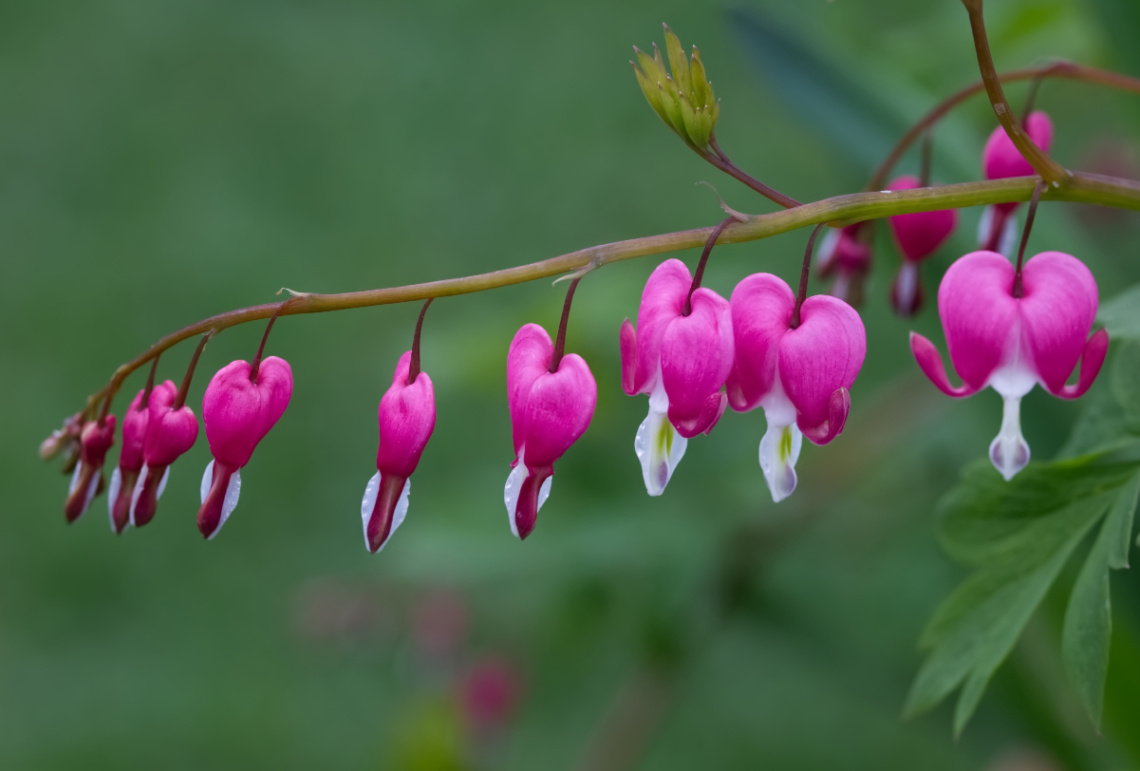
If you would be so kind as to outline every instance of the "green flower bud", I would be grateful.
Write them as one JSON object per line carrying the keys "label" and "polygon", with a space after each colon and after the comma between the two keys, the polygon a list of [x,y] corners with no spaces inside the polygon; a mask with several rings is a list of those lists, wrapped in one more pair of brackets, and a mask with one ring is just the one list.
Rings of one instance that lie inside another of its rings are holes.
{"label": "green flower bud", "polygon": [[671,73],[667,72],[661,53],[654,44],[653,57],[635,47],[637,62],[631,62],[639,85],[648,102],[663,122],[693,148],[702,151],[707,148],[719,114],[719,105],[707,76],[697,48],[693,46],[691,58],[687,61],[679,38],[664,24],[666,48]]}

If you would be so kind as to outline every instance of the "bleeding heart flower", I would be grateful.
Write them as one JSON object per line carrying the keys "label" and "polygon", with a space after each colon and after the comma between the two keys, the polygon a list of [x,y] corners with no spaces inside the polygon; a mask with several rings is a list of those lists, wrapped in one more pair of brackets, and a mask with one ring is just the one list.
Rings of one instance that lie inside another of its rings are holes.
{"label": "bleeding heart flower", "polygon": [[130,508],[130,521],[133,526],[142,527],[152,520],[156,510],[157,500],[161,497],[169,477],[169,467],[179,457],[191,448],[197,439],[199,428],[197,417],[187,404],[176,407],[179,391],[173,381],[168,380],[155,386],[149,400],[146,433],[143,451],[144,465],[135,485]]}
{"label": "bleeding heart flower", "polygon": [[436,417],[433,384],[426,372],[419,372],[409,384],[412,351],[406,351],[399,360],[393,378],[392,384],[381,399],[378,410],[379,432],[379,448],[376,462],[377,472],[368,482],[362,503],[362,514],[366,547],[371,552],[379,552],[406,517],[410,489],[410,479],[433,431]]}
{"label": "bleeding heart flower", "polygon": [[504,497],[512,532],[524,540],[534,528],[538,511],[549,495],[553,472],[553,465],[586,430],[593,416],[597,395],[596,382],[586,362],[577,354],[566,354],[555,364],[553,343],[544,328],[536,324],[526,324],[516,334],[510,346],[507,363],[508,402],[516,457],[506,483]]}
{"label": "bleeding heart flower", "polygon": [[649,394],[649,413],[635,436],[635,451],[642,465],[644,481],[650,495],[661,495],[690,438],[711,431],[725,410],[726,399],[721,389],[733,364],[733,342],[728,301],[710,289],[700,287],[689,296],[693,280],[686,266],[680,260],[670,259],[658,266],[650,276],[643,292],[636,331],[627,318],[620,332],[623,389],[628,395]]}
{"label": "bleeding heart flower", "polygon": [[231,362],[215,374],[206,388],[202,409],[207,437],[214,460],[207,465],[201,484],[202,506],[198,515],[198,526],[204,537],[212,540],[237,505],[241,484],[240,471],[248,462],[256,446],[281,417],[288,405],[293,389],[292,369],[285,360],[275,356],[270,356],[260,361],[258,371],[251,376],[252,365],[243,359]]}
{"label": "bleeding heart flower", "polygon": [[116,419],[114,415],[108,415],[99,420],[85,422],[80,435],[80,456],[71,481],[65,507],[65,516],[69,523],[76,521],[86,510],[94,496],[100,491],[103,480],[102,469],[106,454],[114,442]]}
{"label": "bleeding heart flower", "polygon": [[[983,152],[983,168],[986,179],[998,179],[1023,176],[1034,176],[1036,172],[1028,161],[1024,159],[1000,124],[990,135]],[[998,252],[1010,257],[1017,238],[1017,223],[1012,214],[1019,205],[1017,201],[986,206],[979,224],[978,241],[981,249]],[[1046,154],[1050,149],[1053,131],[1052,123],[1047,114],[1041,111],[1034,111],[1025,119],[1024,130],[1032,141]]]}
{"label": "bleeding heart flower", "polygon": [[108,503],[111,528],[117,534],[121,534],[129,522],[132,497],[136,482],[143,466],[143,447],[146,435],[149,413],[144,397],[150,402],[145,387],[137,393],[124,414],[122,422],[122,446],[118,465],[112,473],[109,485]]}
{"label": "bleeding heart flower", "polygon": [[[887,219],[904,261],[892,284],[891,291],[891,302],[896,311],[904,316],[910,317],[922,306],[923,294],[919,273],[918,263],[933,254],[953,232],[957,224],[957,211],[953,209],[895,215]],[[887,189],[894,190],[905,190],[916,189],[920,186],[918,178],[913,176],[902,176],[891,182]]]}
{"label": "bleeding heart flower", "polygon": [[818,258],[818,274],[822,279],[834,275],[835,279],[830,290],[831,295],[855,305],[861,304],[864,278],[871,268],[872,250],[870,244],[865,240],[868,235],[869,222],[857,222],[839,229],[829,228],[820,246]]}
{"label": "bleeding heart flower", "polygon": [[842,432],[850,409],[849,390],[860,371],[866,352],[865,328],[857,312],[848,303],[831,296],[819,295],[807,298],[801,307],[799,326],[791,326],[797,300],[789,287],[781,278],[763,272],[745,277],[734,290],[730,301],[736,353],[735,362],[727,382],[727,398],[733,409],[744,413],[758,407],[763,408],[768,426],[759,448],[760,464],[774,501],[781,501],[794,491],[797,480],[795,468],[804,436],[819,446],[829,442]]}
{"label": "bleeding heart flower", "polygon": [[[950,385],[940,354],[928,339],[912,331],[910,338],[912,352],[926,376],[947,395],[964,398],[990,385],[1004,398],[1003,424],[989,451],[992,463],[1008,481],[1029,462],[1030,450],[1021,433],[1019,415],[1020,399],[1038,383],[1055,396],[1071,400],[1086,392],[1101,368],[1108,348],[1108,333],[1102,329],[1089,336],[1098,308],[1098,287],[1089,269],[1075,257],[1061,252],[1042,252],[1024,263],[1020,293],[1015,292],[1016,269],[1004,256],[991,251],[977,251],[961,257],[947,271],[939,288],[938,304],[951,362],[964,383],[959,388]],[[1082,363],[1077,384],[1065,385],[1080,359]]]}

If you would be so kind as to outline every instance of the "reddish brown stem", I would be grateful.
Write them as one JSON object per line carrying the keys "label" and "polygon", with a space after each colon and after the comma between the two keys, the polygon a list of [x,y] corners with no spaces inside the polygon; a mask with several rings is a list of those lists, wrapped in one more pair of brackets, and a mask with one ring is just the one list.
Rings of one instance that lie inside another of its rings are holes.
{"label": "reddish brown stem", "polygon": [[566,333],[569,315],[573,297],[581,276],[572,279],[568,289],[565,300],[559,327],[549,370],[551,372],[557,372],[562,358],[564,354]]}
{"label": "reddish brown stem", "polygon": [[785,208],[791,208],[801,206],[801,202],[774,189],[751,176],[736,166],[718,146],[714,135],[710,137],[710,146],[714,152],[710,153],[693,147],[703,158],[717,168],[723,171],[770,200]]}
{"label": "reddish brown stem", "polygon": [[1037,208],[1042,194],[1045,188],[1045,184],[1042,180],[1036,186],[1029,204],[1020,242],[1016,266],[1014,282],[1012,289],[1012,295],[1016,298],[1023,296],[1022,277],[1022,269],[1025,250],[1033,225]]}
{"label": "reddish brown stem", "polygon": [[201,354],[206,344],[212,336],[211,332],[203,335],[192,357],[171,409],[176,410],[180,409],[184,406],[195,370]]}
{"label": "reddish brown stem", "polygon": [[428,298],[422,307],[417,322],[414,334],[412,346],[407,384],[412,386],[421,370],[420,357],[420,344],[422,327],[425,315],[428,308],[434,298]]}
{"label": "reddish brown stem", "polygon": [[691,312],[691,303],[693,294],[701,285],[709,256],[713,248],[724,231],[731,223],[737,221],[734,216],[730,216],[714,227],[704,246],[683,310],[683,315],[688,316]]}
{"label": "reddish brown stem", "polygon": [[274,324],[278,317],[288,304],[296,298],[292,298],[279,304],[275,311],[269,319],[267,326],[262,338],[256,355],[251,365],[250,374],[250,382],[256,382],[257,376],[267,340]]}
{"label": "reddish brown stem", "polygon": [[821,229],[825,227],[825,223],[820,223],[813,230],[809,238],[805,252],[799,287],[793,312],[789,325],[792,329],[798,328],[801,322],[801,308],[806,298],[810,272],[811,261],[816,239]]}

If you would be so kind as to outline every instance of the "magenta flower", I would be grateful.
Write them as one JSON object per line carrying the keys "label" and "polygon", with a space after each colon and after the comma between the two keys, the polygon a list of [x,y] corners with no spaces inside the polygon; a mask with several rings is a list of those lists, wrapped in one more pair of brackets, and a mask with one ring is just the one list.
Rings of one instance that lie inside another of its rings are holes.
{"label": "magenta flower", "polygon": [[433,384],[426,372],[419,371],[413,381],[409,383],[411,351],[407,351],[399,359],[391,385],[381,399],[378,410],[379,432],[379,448],[376,462],[377,472],[368,482],[362,503],[362,515],[366,548],[373,553],[380,551],[405,518],[410,491],[410,479],[433,431],[436,417]]}
{"label": "magenta flower", "polygon": [[[996,179],[1036,175],[1035,170],[1021,155],[1000,124],[990,135],[983,152],[983,168],[986,179]],[[1017,201],[986,206],[979,224],[978,240],[982,250],[995,251],[1010,256],[1017,239],[1017,223],[1012,214],[1019,205]],[[1025,119],[1024,128],[1030,139],[1046,154],[1050,149],[1053,130],[1051,121],[1046,113],[1036,110]]]}
{"label": "magenta flower", "polygon": [[108,415],[99,420],[85,422],[80,434],[80,456],[71,481],[65,507],[65,515],[68,523],[76,521],[87,509],[91,501],[100,490],[103,479],[102,469],[106,455],[114,442],[116,419],[114,415]]}
{"label": "magenta flower", "polygon": [[736,351],[735,363],[727,382],[727,399],[734,410],[744,412],[763,407],[768,428],[759,446],[759,462],[774,501],[778,502],[794,492],[797,480],[795,468],[804,436],[817,445],[826,444],[842,432],[850,409],[849,390],[863,365],[866,349],[865,329],[857,312],[847,303],[833,296],[819,295],[805,299],[800,310],[800,325],[792,327],[796,299],[787,283],[773,274],[759,273],[744,278],[732,292],[731,309]]}
{"label": "magenta flower", "polygon": [[524,325],[516,334],[509,348],[507,367],[508,402],[516,457],[505,486],[504,497],[512,532],[524,540],[534,528],[538,511],[549,495],[553,472],[553,465],[586,430],[594,413],[597,395],[596,382],[586,362],[577,354],[567,354],[554,363],[554,345],[543,327],[533,323]]}
{"label": "magenta flower", "polygon": [[872,255],[871,246],[863,240],[862,231],[868,226],[868,222],[858,222],[839,229],[829,227],[819,248],[818,275],[822,278],[835,276],[830,292],[835,297],[857,304],[861,301],[863,280],[870,267]]}
{"label": "magenta flower", "polygon": [[293,387],[292,373],[289,364],[279,357],[271,356],[260,361],[258,370],[254,373],[249,362],[242,360],[231,362],[214,375],[204,393],[202,410],[207,438],[214,460],[207,465],[201,484],[202,505],[198,515],[198,528],[205,538],[212,540],[237,505],[241,485],[240,469],[247,464],[256,446],[281,417],[289,403]]}
{"label": "magenta flower", "polygon": [[143,468],[134,488],[130,511],[131,525],[141,528],[152,520],[156,510],[157,500],[161,497],[169,477],[169,467],[179,457],[191,448],[197,439],[199,428],[197,417],[191,408],[185,405],[176,406],[179,390],[172,380],[168,380],[155,386],[149,400],[148,409],[149,413],[143,450]]}
{"label": "magenta flower", "polygon": [[143,466],[143,449],[148,421],[149,411],[142,400],[147,396],[147,389],[143,388],[137,393],[124,414],[122,422],[122,445],[119,462],[112,474],[109,485],[108,504],[111,528],[117,534],[121,534],[129,522],[131,505],[135,485]]}
{"label": "magenta flower", "polygon": [[[922,306],[923,292],[919,276],[918,263],[933,254],[953,232],[957,224],[957,211],[953,209],[897,215],[887,218],[895,240],[904,259],[891,287],[891,302],[896,311],[904,316],[911,316]],[[894,190],[906,190],[919,188],[919,179],[913,176],[902,176],[891,182],[887,189]]]}
{"label": "magenta flower", "polygon": [[636,330],[627,318],[620,332],[623,389],[628,395],[649,394],[649,413],[635,435],[635,451],[641,463],[648,494],[660,496],[684,453],[688,438],[711,431],[725,409],[726,399],[721,389],[733,364],[733,343],[729,303],[714,291],[700,287],[689,296],[693,280],[685,264],[672,258],[658,266],[648,279],[642,297]]}
{"label": "magenta flower", "polygon": [[[1108,335],[1104,328],[1089,336],[1099,305],[1096,281],[1086,266],[1076,258],[1060,252],[1042,252],[1024,263],[1020,293],[1015,293],[1015,267],[1003,256],[988,250],[964,255],[949,268],[942,280],[937,300],[952,365],[964,382],[957,388],[950,384],[940,354],[928,339],[912,331],[910,338],[912,352],[926,376],[947,395],[963,398],[991,385],[1004,399],[1002,427],[988,450],[993,464],[1008,481],[1028,463],[1031,452],[1021,433],[1019,413],[1020,399],[1038,383],[1053,395],[1070,400],[1084,394],[1098,374],[1108,349]],[[1076,385],[1065,385],[1079,360],[1083,360]]]}

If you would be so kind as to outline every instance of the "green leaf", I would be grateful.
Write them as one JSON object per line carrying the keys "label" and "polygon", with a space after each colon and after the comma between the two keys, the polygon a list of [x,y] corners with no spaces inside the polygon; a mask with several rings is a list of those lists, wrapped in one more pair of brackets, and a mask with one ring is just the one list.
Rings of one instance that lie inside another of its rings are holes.
{"label": "green leaf", "polygon": [[1114,351],[1104,373],[1099,377],[1107,380],[1108,384],[1097,383],[1083,399],[1084,405],[1082,414],[1061,454],[1072,455],[1096,451],[1103,452],[1135,444],[1140,438],[1140,342],[1128,341],[1121,345],[1113,345]]}
{"label": "green leaf", "polygon": [[1131,339],[1140,339],[1140,285],[1135,285],[1101,304],[1097,318],[1109,332],[1110,338],[1114,340]]}
{"label": "green leaf", "polygon": [[[962,688],[954,715],[954,733],[959,735],[974,712],[993,674],[1007,655],[1076,546],[1109,509],[1118,518],[1116,501],[1133,494],[1138,477],[1136,463],[1108,462],[1103,455],[1092,455],[1048,464],[1032,464],[1008,484],[985,461],[972,465],[965,473],[961,484],[946,496],[939,508],[939,533],[944,546],[954,557],[978,567],[940,606],[922,634],[920,646],[930,651],[914,682],[905,707],[906,715],[918,714],[936,705],[961,684]],[[1119,541],[1122,524],[1115,521],[1108,527]],[[1095,653],[1088,658],[1095,665]]]}
{"label": "green leaf", "polygon": [[669,60],[673,79],[680,93],[686,96],[691,96],[691,85],[689,64],[678,36],[665,24],[664,29],[667,56]]}
{"label": "green leaf", "polygon": [[1105,681],[1108,667],[1109,647],[1112,628],[1109,576],[1110,568],[1126,567],[1134,509],[1140,488],[1140,474],[1136,474],[1118,493],[1073,588],[1065,617],[1062,638],[1062,654],[1067,672],[1096,728],[1100,731]]}

